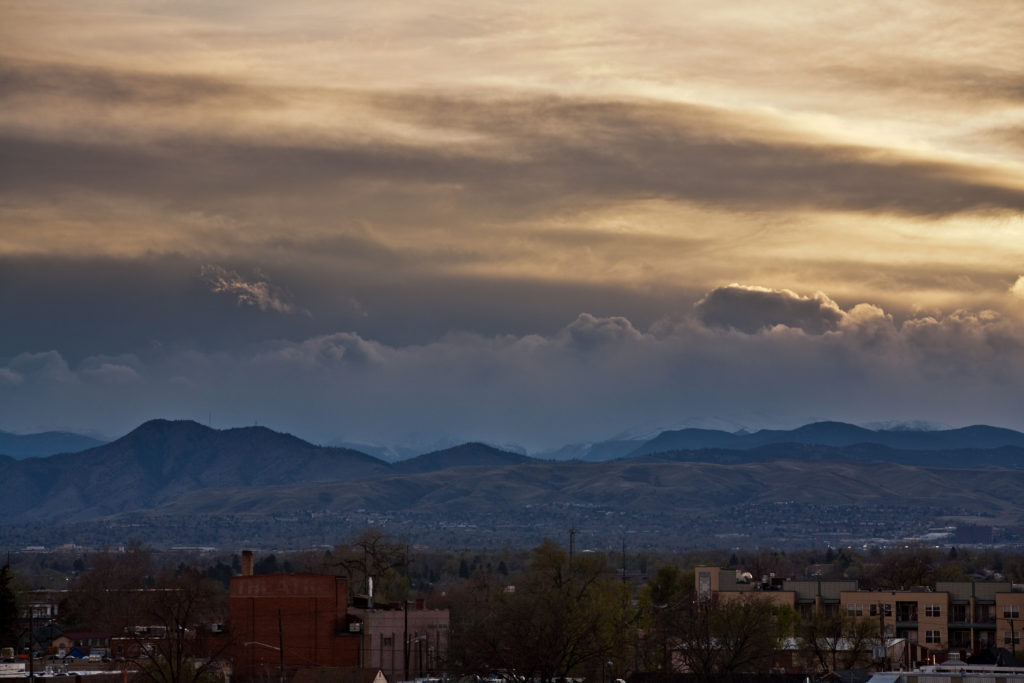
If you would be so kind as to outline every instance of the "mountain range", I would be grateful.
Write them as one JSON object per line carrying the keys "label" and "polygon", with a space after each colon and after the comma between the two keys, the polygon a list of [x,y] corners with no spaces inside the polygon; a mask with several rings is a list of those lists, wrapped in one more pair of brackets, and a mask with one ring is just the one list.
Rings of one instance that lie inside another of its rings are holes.
{"label": "mountain range", "polygon": [[631,456],[670,451],[712,448],[738,450],[746,450],[773,444],[789,443],[841,447],[866,444],[909,450],[986,449],[1006,446],[1024,447],[1024,433],[1012,430],[982,425],[943,430],[872,430],[841,422],[817,422],[791,430],[762,430],[752,433],[697,429],[665,431],[626,454]]}
{"label": "mountain range", "polygon": [[104,441],[88,436],[68,432],[54,431],[22,435],[0,430],[0,453],[18,459],[32,457],[44,457],[52,454],[75,452],[102,445]]}
{"label": "mountain range", "polygon": [[262,427],[217,430],[189,421],[152,420],[119,439],[74,453],[19,459],[0,455],[0,546],[123,542],[127,534],[160,544],[236,545],[243,542],[293,547],[336,542],[342,529],[378,524],[428,543],[457,547],[525,545],[576,527],[613,545],[626,536],[643,546],[737,543],[778,544],[834,543],[872,539],[898,543],[938,528],[984,525],[999,528],[1004,542],[1024,541],[1024,511],[1019,502],[1024,480],[1024,433],[982,426],[936,431],[869,430],[841,423],[815,423],[793,431],[767,430],[750,434],[695,430],[665,432],[612,460],[543,460],[472,442],[392,463],[353,449],[320,446]]}
{"label": "mountain range", "polygon": [[[908,450],[989,449],[1004,446],[1024,447],[1024,433],[1008,429],[981,425],[952,429],[913,429],[899,428],[871,429],[837,421],[823,421],[805,425],[792,430],[765,429],[754,432],[691,428],[662,431],[652,438],[622,438],[590,443],[569,444],[560,448],[542,452],[534,457],[547,460],[580,460],[597,462],[669,451],[710,449],[747,450],[774,444],[801,444],[843,447],[861,444],[868,444]],[[66,432],[51,432],[23,435],[0,431],[0,453],[17,459],[78,452],[107,443],[92,437]],[[398,448],[344,442],[331,445],[335,448],[365,453],[385,462],[402,462],[421,455],[448,451],[462,447],[453,443],[423,452],[408,447]],[[511,449],[507,446],[494,446],[498,450],[518,454],[521,449]]]}

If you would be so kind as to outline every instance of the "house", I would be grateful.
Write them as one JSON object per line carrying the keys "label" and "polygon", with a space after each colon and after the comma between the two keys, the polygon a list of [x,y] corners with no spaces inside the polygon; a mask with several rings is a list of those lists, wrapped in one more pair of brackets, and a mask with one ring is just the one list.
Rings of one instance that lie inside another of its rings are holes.
{"label": "house", "polygon": [[104,656],[110,656],[110,635],[103,632],[66,632],[51,641],[50,650],[56,650],[55,654],[61,657],[67,656],[72,650],[76,650],[84,655],[97,654]]}

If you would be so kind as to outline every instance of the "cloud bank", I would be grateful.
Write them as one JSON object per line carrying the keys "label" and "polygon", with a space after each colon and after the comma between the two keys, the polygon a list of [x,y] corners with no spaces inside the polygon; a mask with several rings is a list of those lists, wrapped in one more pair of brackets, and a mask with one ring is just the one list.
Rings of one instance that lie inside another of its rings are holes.
{"label": "cloud bank", "polygon": [[916,317],[899,322],[876,305],[860,304],[844,309],[821,292],[811,296],[763,287],[732,285],[710,291],[693,306],[693,314],[638,330],[627,318],[581,314],[550,335],[494,336],[454,332],[429,344],[394,346],[350,333],[323,334],[296,341],[265,342],[237,352],[159,351],[145,357],[87,357],[73,367],[56,351],[22,353],[0,365],[0,408],[10,422],[29,426],[41,415],[120,433],[153,416],[185,417],[227,426],[258,422],[322,442],[339,438],[393,444],[429,435],[522,444],[532,449],[606,437],[640,426],[725,423],[752,427],[799,424],[814,419],[839,419],[865,422],[926,417],[956,425],[984,422],[1020,428],[1019,389],[1024,379],[1024,325],[988,310]]}

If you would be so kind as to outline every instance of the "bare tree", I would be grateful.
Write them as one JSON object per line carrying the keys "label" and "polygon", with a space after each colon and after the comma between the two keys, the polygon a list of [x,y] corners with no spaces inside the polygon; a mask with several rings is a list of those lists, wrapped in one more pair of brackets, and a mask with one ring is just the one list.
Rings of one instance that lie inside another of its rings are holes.
{"label": "bare tree", "polygon": [[709,600],[692,603],[680,623],[679,642],[676,652],[687,669],[707,681],[728,681],[740,674],[765,672],[770,668],[783,638],[791,628],[792,615],[788,609],[777,606],[764,596],[752,593],[736,599],[719,602]]}
{"label": "bare tree", "polygon": [[202,579],[195,570],[187,570],[179,576],[161,583],[158,587],[146,591],[139,596],[138,623],[126,627],[126,658],[137,666],[142,678],[153,683],[197,683],[212,676],[217,670],[218,660],[226,651],[230,643],[226,636],[211,634],[209,625],[222,622],[226,611],[223,588],[214,581]]}
{"label": "bare tree", "polygon": [[134,540],[121,550],[114,551],[107,549],[92,553],[87,558],[87,567],[72,585],[69,596],[61,611],[65,616],[65,626],[105,632],[112,634],[121,633],[125,626],[137,622],[138,596],[140,590],[153,584],[152,551]]}
{"label": "bare tree", "polygon": [[352,542],[337,546],[333,555],[334,569],[348,578],[351,591],[369,591],[369,577],[374,579],[374,592],[389,600],[403,600],[409,597],[408,567],[409,563],[408,545],[398,541],[378,529],[369,529],[359,534]]}
{"label": "bare tree", "polygon": [[547,541],[533,550],[531,563],[525,572],[507,585],[495,583],[491,574],[481,572],[476,576],[473,590],[467,594],[473,599],[465,609],[452,604],[455,617],[453,651],[458,659],[453,666],[464,673],[499,673],[512,680],[533,679],[546,682],[573,676],[599,677],[609,660],[624,667],[623,630],[635,611],[630,609],[628,593],[602,555],[588,554],[569,559],[564,551],[553,542]]}

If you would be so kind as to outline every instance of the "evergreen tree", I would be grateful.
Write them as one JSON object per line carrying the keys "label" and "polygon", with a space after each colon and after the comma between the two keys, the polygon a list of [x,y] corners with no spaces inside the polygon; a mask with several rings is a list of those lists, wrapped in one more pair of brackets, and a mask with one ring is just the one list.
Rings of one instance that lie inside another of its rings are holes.
{"label": "evergreen tree", "polygon": [[16,596],[14,588],[14,574],[8,562],[0,571],[0,647],[16,647],[18,636],[18,613]]}

